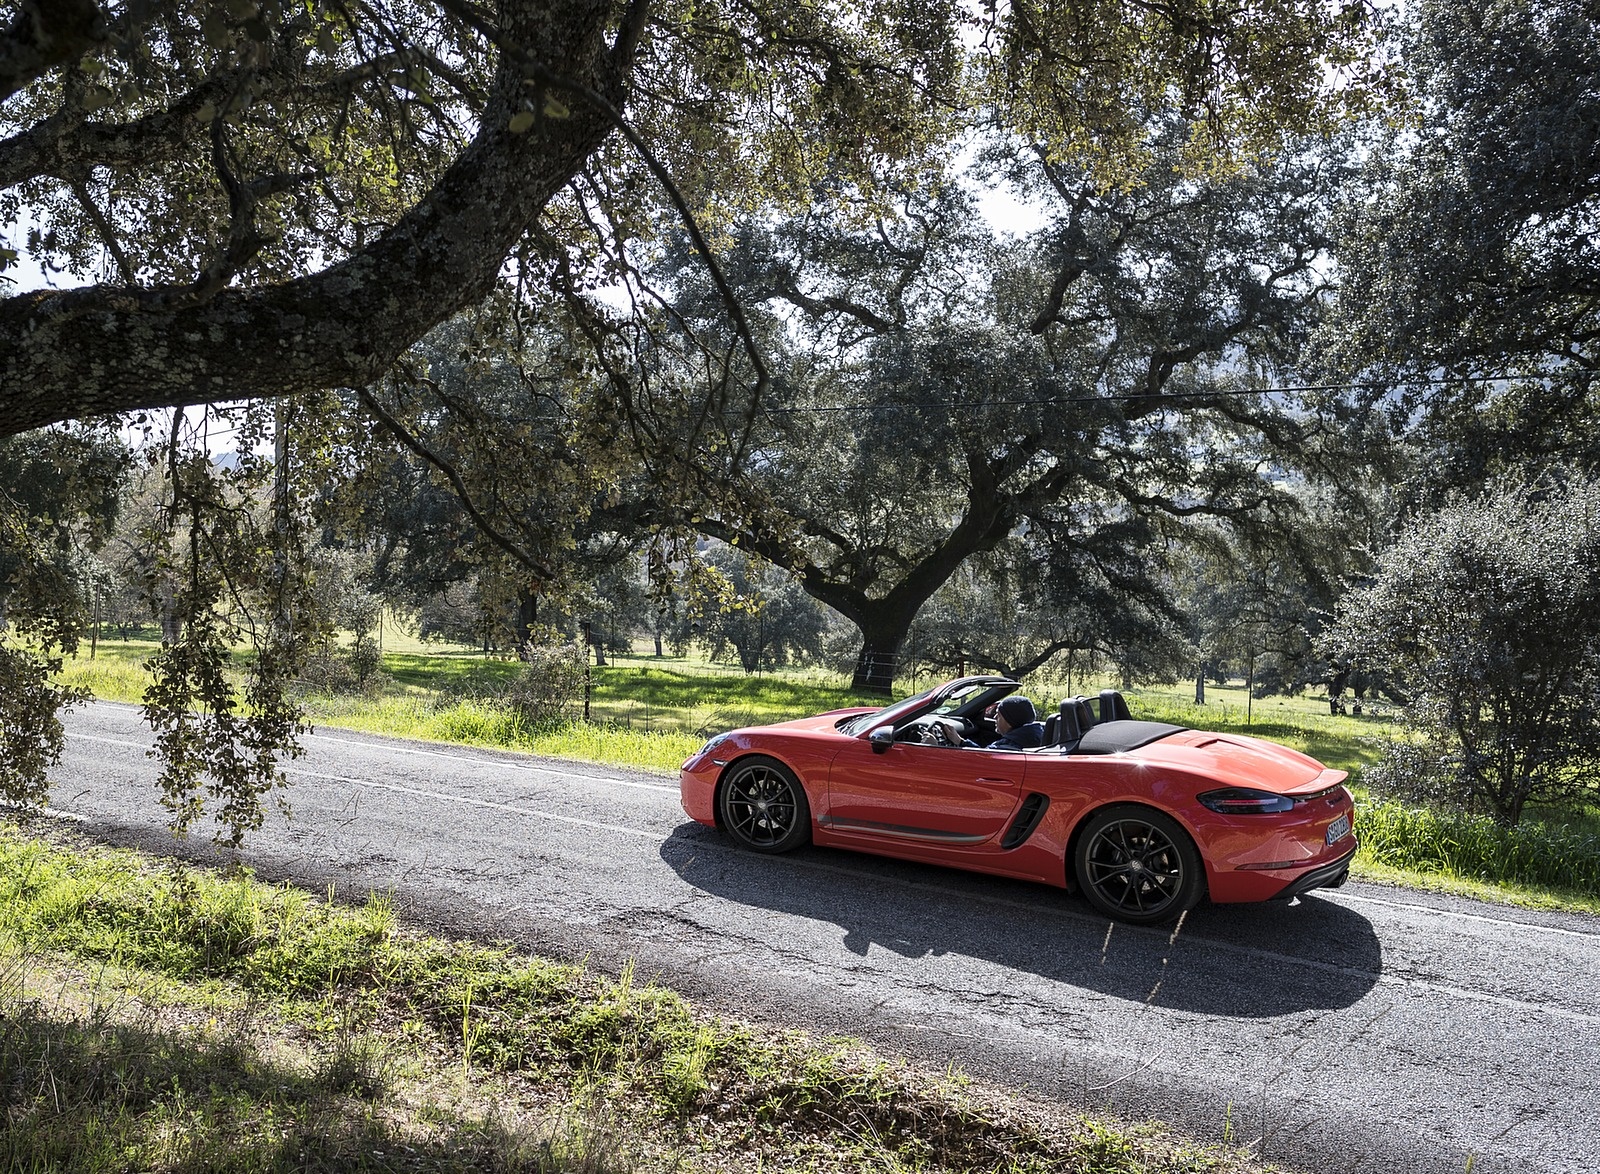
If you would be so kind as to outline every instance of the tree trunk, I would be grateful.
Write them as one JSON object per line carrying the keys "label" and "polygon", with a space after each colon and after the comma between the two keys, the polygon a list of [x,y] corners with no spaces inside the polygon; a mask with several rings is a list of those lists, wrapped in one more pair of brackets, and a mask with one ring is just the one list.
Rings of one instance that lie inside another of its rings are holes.
{"label": "tree trunk", "polygon": [[162,579],[159,618],[162,644],[176,644],[182,636],[183,620],[177,613],[174,587],[169,579]]}
{"label": "tree trunk", "polygon": [[853,690],[885,694],[891,694],[897,656],[892,648],[877,647],[867,640],[860,651],[851,684]]}
{"label": "tree trunk", "polygon": [[1255,654],[1251,652],[1249,659],[1249,664],[1247,672],[1247,728],[1253,724],[1253,675]]}
{"label": "tree trunk", "polygon": [[273,512],[273,545],[271,594],[273,598],[273,636],[286,647],[292,638],[294,617],[291,613],[288,587],[290,576],[290,551],[294,540],[295,524],[290,478],[290,432],[292,425],[292,403],[279,400],[274,409],[274,442],[272,504]]}
{"label": "tree trunk", "polygon": [[519,654],[525,658],[523,650],[530,641],[532,630],[537,621],[537,595],[531,587],[524,587],[518,597],[516,625],[516,643]]}
{"label": "tree trunk", "polygon": [[1202,705],[1206,703],[1205,695],[1206,669],[1203,663],[1197,670],[1195,681],[1195,705]]}
{"label": "tree trunk", "polygon": [[855,620],[862,633],[863,639],[851,685],[853,690],[889,695],[900,666],[900,652],[906,640],[914,613],[904,615],[875,616]]}

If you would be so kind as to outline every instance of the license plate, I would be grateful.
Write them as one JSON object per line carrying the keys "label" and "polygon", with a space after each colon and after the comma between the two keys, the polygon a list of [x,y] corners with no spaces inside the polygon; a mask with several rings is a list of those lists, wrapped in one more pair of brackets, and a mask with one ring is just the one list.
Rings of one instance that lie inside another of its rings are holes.
{"label": "license plate", "polygon": [[1351,833],[1351,821],[1348,814],[1340,817],[1329,826],[1326,833],[1326,844],[1331,846]]}

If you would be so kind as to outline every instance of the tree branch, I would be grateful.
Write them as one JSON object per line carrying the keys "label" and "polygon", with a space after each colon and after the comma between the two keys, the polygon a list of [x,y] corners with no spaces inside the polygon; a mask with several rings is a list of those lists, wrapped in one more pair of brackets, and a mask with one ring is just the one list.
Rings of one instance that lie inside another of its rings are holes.
{"label": "tree branch", "polygon": [[111,34],[104,14],[94,0],[23,0],[19,11],[8,28],[0,36],[0,101],[8,98],[53,69],[105,43]]}
{"label": "tree branch", "polygon": [[[406,348],[458,309],[482,299],[498,280],[502,264],[552,194],[568,181],[613,127],[611,114],[578,106],[565,118],[545,117],[519,135],[510,131],[511,116],[523,107],[526,69],[519,55],[501,54],[492,94],[475,137],[422,199],[368,246],[320,272],[285,283],[223,289],[203,305],[170,304],[176,289],[134,290],[97,286],[65,291],[39,290],[0,301],[0,437],[68,419],[220,399],[267,398],[318,388],[368,385]],[[505,0],[502,10],[508,36],[535,44],[577,72],[600,68],[608,6],[598,0]]]}
{"label": "tree branch", "polygon": [[489,520],[477,506],[463,479],[452,463],[428,448],[402,423],[384,408],[367,389],[355,389],[358,400],[409,450],[444,474],[451,484],[454,494],[480,531],[520,564],[546,581],[555,577],[548,567],[523,547],[507,536]]}
{"label": "tree branch", "polygon": [[447,79],[459,90],[468,84],[430,54],[410,48],[378,55],[319,82],[309,81],[299,69],[289,67],[281,58],[227,70],[209,77],[175,99],[167,108],[124,123],[78,121],[58,114],[0,142],[0,187],[9,187],[33,177],[77,175],[95,167],[141,167],[171,159],[191,148],[197,135],[207,127],[201,113],[224,108],[251,73],[256,83],[255,102],[293,95],[297,104],[337,103],[347,98],[359,86],[374,81],[395,68],[419,62]]}
{"label": "tree branch", "polygon": [[71,186],[75,198],[94,224],[104,244],[116,263],[124,284],[131,287],[135,284],[136,275],[129,259],[116,237],[113,227],[90,195],[85,184],[81,182],[75,182]]}

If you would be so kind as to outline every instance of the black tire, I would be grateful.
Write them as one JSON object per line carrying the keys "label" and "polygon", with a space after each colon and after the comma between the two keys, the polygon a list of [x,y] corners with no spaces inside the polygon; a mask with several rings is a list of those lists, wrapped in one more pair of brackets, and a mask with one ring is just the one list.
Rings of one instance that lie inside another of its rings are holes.
{"label": "black tire", "polygon": [[1074,876],[1081,894],[1099,911],[1115,919],[1137,925],[1151,925],[1171,921],[1198,903],[1204,891],[1204,873],[1199,854],[1185,830],[1173,818],[1148,807],[1129,804],[1106,808],[1091,817],[1077,840],[1073,857]]}
{"label": "black tire", "polygon": [[765,757],[752,757],[736,761],[724,777],[718,792],[718,814],[722,828],[743,847],[762,853],[783,853],[809,842],[811,831],[809,805],[804,791],[794,773],[776,760]]}

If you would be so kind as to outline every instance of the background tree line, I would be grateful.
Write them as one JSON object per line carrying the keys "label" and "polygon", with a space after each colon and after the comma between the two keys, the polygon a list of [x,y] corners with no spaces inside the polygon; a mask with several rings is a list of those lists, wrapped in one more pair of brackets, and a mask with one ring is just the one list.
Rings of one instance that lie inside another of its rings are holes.
{"label": "background tree line", "polygon": [[[585,618],[600,645],[642,632],[731,652],[748,671],[828,655],[841,622],[854,631],[853,683],[887,691],[913,648],[930,663],[1020,674],[1075,656],[1139,680],[1247,675],[1254,689],[1379,690],[1426,716],[1443,686],[1415,651],[1356,636],[1396,625],[1383,593],[1423,591],[1396,578],[1471,500],[1512,532],[1578,509],[1594,462],[1596,20],[1577,0],[1473,9],[1421,2],[1390,23],[1362,5],[1067,6],[1049,15],[884,5],[686,7],[548,0],[220,8],[108,4],[86,25],[26,3],[6,33],[0,165],[11,232],[0,260],[78,283],[0,300],[6,792],[35,798],[60,737],[50,659],[137,600],[164,632],[146,712],[161,736],[166,797],[183,823],[209,804],[236,837],[256,820],[300,725],[288,687],[344,627],[364,636],[378,600],[436,632],[504,648]],[[1430,787],[1483,800],[1483,738],[1526,739],[1485,700],[1459,721],[1418,718],[1440,745]],[[996,231],[977,196],[999,188],[1030,210],[1020,232]],[[1492,596],[1500,612],[1555,599],[1553,581]],[[257,649],[242,697],[221,671],[238,642]],[[1496,770],[1571,783],[1572,758]],[[1554,693],[1581,700],[1592,687],[1581,655]],[[1545,722],[1578,737],[1591,720],[1581,704]],[[1560,561],[1562,542],[1498,545]],[[1516,795],[1490,805],[1514,821]]]}

